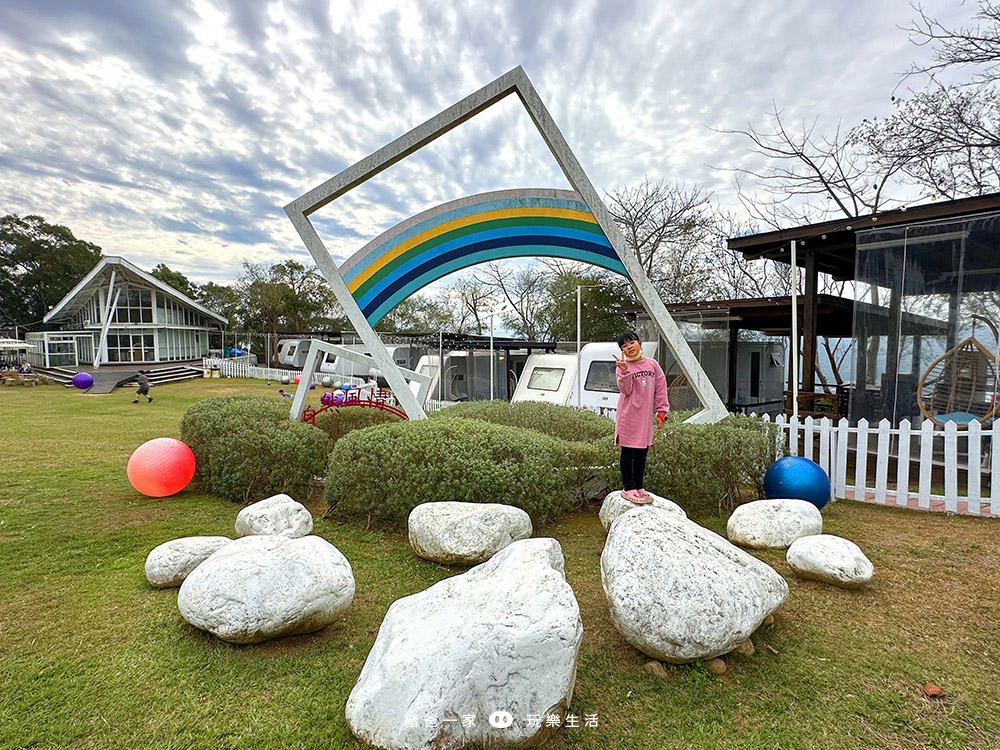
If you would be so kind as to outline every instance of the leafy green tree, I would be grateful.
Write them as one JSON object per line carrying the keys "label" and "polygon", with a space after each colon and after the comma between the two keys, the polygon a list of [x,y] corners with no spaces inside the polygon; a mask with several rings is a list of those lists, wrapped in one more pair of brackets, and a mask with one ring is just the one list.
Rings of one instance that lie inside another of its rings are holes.
{"label": "leafy green tree", "polygon": [[638,304],[637,300],[628,282],[617,274],[590,271],[581,273],[565,272],[550,277],[548,290],[551,300],[545,311],[545,316],[549,338],[559,341],[574,341],[577,336],[577,287],[580,287],[581,308],[580,323],[582,339],[586,341],[613,341],[628,325],[625,316],[617,311],[621,308]]}
{"label": "leafy green tree", "polygon": [[227,317],[232,325],[237,322],[240,305],[239,297],[235,289],[231,286],[217,284],[213,282],[208,282],[198,287],[196,300],[206,307]]}
{"label": "leafy green tree", "polygon": [[192,299],[196,299],[198,294],[198,287],[193,283],[182,273],[178,271],[174,271],[164,264],[160,263],[150,272],[152,276],[184,294]]}
{"label": "leafy green tree", "polygon": [[68,227],[49,224],[40,216],[32,215],[21,217],[12,214],[0,218],[0,325],[25,325],[36,323],[90,271],[102,257],[101,249],[96,245],[76,238]]}

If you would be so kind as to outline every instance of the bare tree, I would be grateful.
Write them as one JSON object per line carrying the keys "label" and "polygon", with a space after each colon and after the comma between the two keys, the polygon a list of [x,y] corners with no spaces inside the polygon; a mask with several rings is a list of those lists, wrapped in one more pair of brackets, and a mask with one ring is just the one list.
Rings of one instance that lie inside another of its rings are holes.
{"label": "bare tree", "polygon": [[970,28],[948,29],[919,5],[913,6],[919,16],[906,29],[910,34],[911,42],[918,46],[932,45],[935,49],[932,64],[924,66],[913,65],[909,74],[923,74],[932,75],[948,68],[971,65],[981,67],[972,81],[979,83],[990,83],[1000,80],[1000,4],[991,0],[979,0],[979,9],[975,17],[980,21],[979,25]]}
{"label": "bare tree", "polygon": [[760,130],[751,125],[744,129],[720,129],[722,133],[741,136],[750,142],[750,150],[768,159],[767,165],[760,170],[733,169],[739,176],[752,178],[759,191],[752,196],[746,194],[738,176],[736,184],[739,198],[754,223],[777,229],[793,224],[806,224],[828,218],[831,214],[854,217],[883,210],[894,202],[888,194],[903,166],[903,159],[874,159],[843,132],[839,122],[831,135],[816,134],[817,120],[793,130],[784,121],[776,106],[770,116],[774,126],[769,130]]}
{"label": "bare tree", "polygon": [[[951,30],[916,5],[918,17],[907,29],[913,44],[934,46],[933,62],[925,66],[913,66],[906,76],[910,80],[919,75],[927,75],[926,89],[907,98],[892,97],[897,110],[891,117],[866,121],[852,131],[851,139],[881,164],[902,162],[904,175],[931,199],[953,199],[1000,190],[1000,59],[1000,4],[987,0],[980,0],[977,27]],[[936,77],[942,70],[967,66],[977,67],[970,81],[960,85],[944,85]]]}
{"label": "bare tree", "polygon": [[635,254],[641,267],[667,302],[686,301],[711,297],[713,283],[711,264],[706,254],[711,237],[712,225],[710,195],[700,184],[690,188],[660,180],[652,181],[648,177],[636,187],[621,187],[606,195],[609,210],[620,229],[628,249]]}
{"label": "bare tree", "polygon": [[544,310],[549,301],[547,275],[544,269],[534,265],[518,267],[512,270],[503,264],[494,262],[481,266],[475,274],[476,281],[494,293],[501,304],[506,303],[510,311],[501,317],[505,326],[520,336],[530,339],[540,339],[549,337],[544,321]]}
{"label": "bare tree", "polygon": [[484,316],[499,306],[497,290],[489,286],[472,274],[464,274],[456,279],[448,288],[449,296],[455,312],[457,327],[459,331],[464,332],[468,331],[482,335],[488,326]]}

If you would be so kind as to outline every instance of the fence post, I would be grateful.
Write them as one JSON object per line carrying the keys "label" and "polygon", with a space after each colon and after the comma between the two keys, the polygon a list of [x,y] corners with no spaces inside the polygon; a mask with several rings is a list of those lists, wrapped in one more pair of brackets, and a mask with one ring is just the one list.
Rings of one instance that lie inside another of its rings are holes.
{"label": "fence post", "polygon": [[799,455],[798,444],[798,418],[794,416],[788,419],[789,435],[788,447],[791,455]]}
{"label": "fence post", "polygon": [[919,496],[919,507],[925,509],[930,508],[930,493],[932,453],[934,434],[934,423],[928,419],[921,424],[920,451]]}
{"label": "fence post", "polygon": [[804,420],[803,450],[802,455],[810,460],[814,460],[814,444],[815,422],[813,416],[807,416]]}
{"label": "fence post", "polygon": [[848,444],[850,428],[848,420],[842,417],[837,424],[837,457],[835,465],[835,479],[834,483],[835,487],[834,493],[836,498],[846,498],[846,486],[847,466]]}
{"label": "fence post", "polygon": [[990,501],[990,508],[993,515],[1000,516],[1000,446],[997,445],[997,431],[996,422],[994,422],[990,431],[991,463],[991,473],[990,480],[991,484]]}
{"label": "fence post", "polygon": [[880,504],[886,504],[887,488],[887,481],[889,450],[890,422],[884,418],[878,424],[878,434],[876,462],[875,500]]}
{"label": "fence post", "polygon": [[957,424],[950,420],[945,424],[944,435],[944,458],[945,506],[947,511],[957,512],[958,493],[957,484],[958,471],[957,462]]}
{"label": "fence post", "polygon": [[868,423],[867,419],[863,418],[858,421],[857,427],[856,448],[855,459],[856,457],[855,478],[855,500],[864,502],[866,498],[867,447],[868,445]]}
{"label": "fence post", "polygon": [[967,457],[968,461],[967,476],[967,513],[979,515],[981,511],[981,423],[974,419],[968,426],[967,437]]}
{"label": "fence post", "polygon": [[830,450],[830,420],[826,417],[822,417],[819,421],[819,464],[826,474],[831,477],[831,467],[832,469]]}
{"label": "fence post", "polygon": [[911,422],[904,418],[899,425],[898,436],[897,460],[896,495],[896,505],[903,506],[908,505],[909,489],[910,443]]}
{"label": "fence post", "polygon": [[786,433],[787,429],[785,417],[782,413],[775,417],[774,422],[778,429],[775,439],[775,459],[784,455],[786,443]]}

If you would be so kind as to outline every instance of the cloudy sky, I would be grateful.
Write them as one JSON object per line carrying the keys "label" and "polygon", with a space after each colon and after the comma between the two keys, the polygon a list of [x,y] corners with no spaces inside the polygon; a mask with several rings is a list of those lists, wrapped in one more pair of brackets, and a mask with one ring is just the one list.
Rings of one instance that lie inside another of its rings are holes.
{"label": "cloudy sky", "polygon": [[[147,269],[161,262],[199,282],[234,280],[243,261],[311,260],[282,211],[285,204],[517,65],[523,67],[598,190],[604,191],[650,178],[707,185],[721,205],[735,204],[731,168],[757,165],[741,138],[719,134],[717,128],[767,127],[767,113],[776,105],[790,122],[819,120],[820,132],[892,111],[889,98],[909,63],[928,59],[929,50],[913,46],[902,29],[916,14],[906,1],[805,0],[621,0],[454,2],[348,2],[340,0],[0,0],[0,214],[37,214]],[[516,98],[510,97],[324,209],[314,218],[338,261],[401,219],[446,200],[492,189],[535,186],[568,187]],[[968,24],[976,5],[955,0],[925,0],[926,11],[951,25]]]}

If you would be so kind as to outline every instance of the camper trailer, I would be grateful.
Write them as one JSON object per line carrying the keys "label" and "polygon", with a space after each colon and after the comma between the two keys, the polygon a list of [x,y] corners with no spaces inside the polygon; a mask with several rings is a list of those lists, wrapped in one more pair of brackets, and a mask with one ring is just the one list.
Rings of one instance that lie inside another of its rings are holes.
{"label": "camper trailer", "polygon": [[[615,375],[615,357],[620,355],[617,344],[612,342],[595,342],[583,346],[578,360],[583,381],[578,390],[577,354],[573,353],[535,354],[528,358],[511,402],[532,400],[584,408],[613,418],[617,409],[619,393]],[[740,342],[737,346],[736,399],[732,406],[761,412],[780,409],[784,378],[784,357],[782,344],[772,342]],[[660,362],[666,376],[671,407],[676,410],[699,409],[700,403],[670,351],[666,349],[660,357],[657,345],[651,342],[643,342],[643,352]],[[692,348],[717,391],[725,397],[728,393],[727,342],[714,341],[692,344]]]}
{"label": "camper trailer", "polygon": [[[583,374],[583,382],[578,392],[578,356],[574,353],[536,354],[528,357],[511,402],[534,401],[574,406],[578,404],[583,408],[601,413],[610,412],[611,417],[617,408],[618,390],[615,374],[615,357],[621,354],[615,342],[596,342],[585,345],[580,351],[579,366]],[[658,346],[651,342],[643,342],[643,351],[647,356],[656,357]]]}
{"label": "camper trailer", "polygon": [[304,366],[309,350],[311,343],[311,339],[281,339],[278,345],[278,362],[282,365],[296,369],[300,369]]}
{"label": "camper trailer", "polygon": [[[376,367],[363,365],[338,355],[327,353],[319,364],[320,373],[343,377],[358,377],[368,379],[379,379],[381,385],[385,386],[384,378]],[[409,345],[387,346],[386,348],[393,360],[400,368],[413,369],[425,349]],[[370,352],[365,345],[361,344],[344,345],[344,348],[371,356]]]}
{"label": "camper trailer", "polygon": [[495,400],[509,400],[517,383],[517,374],[527,358],[527,351],[479,350],[470,351],[455,350],[446,352],[444,356],[445,364],[442,377],[438,354],[428,354],[420,358],[415,370],[420,373],[430,375],[432,380],[428,393],[429,398],[447,401],[470,401],[489,400],[491,396],[490,381],[490,358],[492,353],[494,383],[492,395]]}

